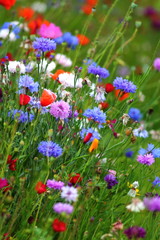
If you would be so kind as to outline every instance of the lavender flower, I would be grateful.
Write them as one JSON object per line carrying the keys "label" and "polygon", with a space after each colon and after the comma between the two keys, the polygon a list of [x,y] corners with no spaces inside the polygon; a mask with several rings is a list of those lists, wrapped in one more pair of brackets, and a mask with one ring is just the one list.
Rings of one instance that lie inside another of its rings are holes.
{"label": "lavender flower", "polygon": [[160,177],[156,177],[154,181],[151,183],[155,186],[159,186],[160,188]]}
{"label": "lavender flower", "polygon": [[102,68],[99,66],[98,66],[94,63],[92,63],[88,68],[88,73],[91,73],[95,75],[98,75],[100,79],[102,78],[106,78],[110,76],[108,75],[110,75],[108,70],[104,68]]}
{"label": "lavender flower", "polygon": [[64,185],[64,183],[60,181],[57,181],[53,179],[53,180],[48,179],[46,184],[48,188],[56,189],[57,190],[61,190]]}
{"label": "lavender flower", "polygon": [[92,108],[94,109],[89,109],[85,110],[85,112],[83,114],[84,116],[95,121],[96,122],[98,122],[100,124],[106,123],[106,114],[97,107]]}
{"label": "lavender flower", "polygon": [[64,119],[69,117],[70,111],[70,105],[66,102],[62,100],[60,101],[58,101],[51,104],[50,113],[52,115],[57,118]]}
{"label": "lavender flower", "polygon": [[137,88],[136,85],[135,86],[132,82],[122,78],[123,77],[117,77],[113,82],[113,86],[117,89],[119,89],[125,92],[131,93],[135,93]]}
{"label": "lavender flower", "polygon": [[62,213],[71,214],[73,211],[73,206],[69,204],[65,203],[63,203],[59,202],[59,203],[54,204],[53,209],[56,213],[61,214]]}
{"label": "lavender flower", "polygon": [[55,41],[51,40],[50,39],[41,37],[42,38],[36,38],[36,39],[33,43],[33,48],[37,50],[41,50],[43,52],[54,50],[56,49],[56,45]]}
{"label": "lavender flower", "polygon": [[118,182],[116,179],[115,175],[111,174],[109,174],[105,176],[104,179],[108,184],[107,188],[110,189],[115,185],[119,183]]}
{"label": "lavender flower", "polygon": [[20,110],[14,109],[16,110],[12,110],[8,112],[8,116],[11,116],[13,120],[14,119],[16,119],[19,121],[17,122],[26,123],[30,122],[34,119],[34,115],[32,114],[27,113],[29,112],[24,112],[21,110]]}
{"label": "lavender flower", "polygon": [[138,226],[135,226],[131,227],[125,230],[124,233],[127,237],[129,239],[135,238],[137,239],[141,238],[145,238],[146,234],[146,232],[144,228]]}
{"label": "lavender flower", "polygon": [[61,154],[62,156],[63,150],[58,144],[57,144],[51,141],[43,141],[39,143],[38,147],[38,151],[44,155],[45,156],[51,157],[55,157],[55,158],[60,156]]}
{"label": "lavender flower", "polygon": [[65,187],[62,187],[61,197],[65,199],[65,200],[70,202],[73,201],[75,202],[76,201],[78,197],[78,193],[76,188],[67,186],[63,186]]}
{"label": "lavender flower", "polygon": [[160,58],[156,58],[154,61],[153,65],[156,70],[160,71]]}
{"label": "lavender flower", "polygon": [[[19,83],[19,88],[24,87],[22,88],[27,88],[29,89],[31,93],[36,92],[38,92],[38,88],[39,86],[38,82],[34,82],[34,79],[28,75],[24,75],[19,78],[19,82],[18,85]],[[24,92],[22,91],[23,92],[19,91],[22,93],[25,93],[25,90]]]}
{"label": "lavender flower", "polygon": [[145,155],[140,155],[137,157],[137,161],[145,165],[149,165],[148,166],[153,164],[155,161],[155,160],[152,154],[147,154]]}
{"label": "lavender flower", "polygon": [[155,196],[152,198],[144,198],[144,204],[149,211],[160,211],[160,197],[159,196]]}
{"label": "lavender flower", "polygon": [[81,139],[85,139],[84,138],[88,133],[92,133],[92,137],[90,139],[87,143],[88,143],[92,142],[95,138],[99,140],[100,138],[100,137],[99,133],[92,128],[84,129],[84,128],[80,131],[80,135]]}

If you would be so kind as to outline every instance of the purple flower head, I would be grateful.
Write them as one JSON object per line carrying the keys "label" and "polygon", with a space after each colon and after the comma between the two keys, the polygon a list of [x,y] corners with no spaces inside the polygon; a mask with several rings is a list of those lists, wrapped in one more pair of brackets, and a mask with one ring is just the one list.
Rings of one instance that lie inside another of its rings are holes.
{"label": "purple flower head", "polygon": [[160,71],[160,58],[156,58],[154,61],[153,65],[156,70]]}
{"label": "purple flower head", "polygon": [[128,113],[128,114],[130,117],[131,118],[135,121],[140,121],[142,117],[142,115],[139,109],[135,108],[130,108],[129,112]]}
{"label": "purple flower head", "polygon": [[105,176],[104,179],[108,184],[107,188],[110,189],[115,185],[118,184],[118,180],[117,182],[116,178],[114,174],[109,174]]}
{"label": "purple flower head", "polygon": [[80,131],[80,135],[81,139],[85,139],[84,138],[88,133],[92,133],[92,137],[90,139],[87,143],[88,143],[92,142],[95,138],[99,140],[101,138],[99,133],[92,128],[84,129],[84,128]]}
{"label": "purple flower head", "polygon": [[139,154],[144,155],[148,153],[151,153],[152,154],[154,158],[159,158],[160,156],[160,148],[155,148],[154,144],[148,144],[148,145],[147,149],[140,148],[142,149],[139,150]]}
{"label": "purple flower head", "polygon": [[127,152],[125,154],[126,157],[131,158],[133,156],[134,152],[129,149],[127,149]]}
{"label": "purple flower head", "polygon": [[134,238],[138,239],[141,238],[145,238],[146,234],[146,232],[144,228],[138,226],[134,226],[132,227],[131,227],[125,230],[124,233],[127,237],[128,239],[132,239]]}
{"label": "purple flower head", "polygon": [[160,177],[156,177],[154,181],[151,183],[155,186],[159,186],[160,188]]}
{"label": "purple flower head", "polygon": [[155,160],[152,154],[148,154],[144,155],[138,155],[137,160],[137,161],[141,163],[141,164],[148,165],[148,166],[153,164],[155,161]]}
{"label": "purple flower head", "polygon": [[48,179],[46,184],[48,188],[51,188],[57,190],[61,190],[64,185],[64,183],[60,181],[57,181],[53,179],[53,180]]}
{"label": "purple flower head", "polygon": [[34,115],[32,114],[27,113],[29,112],[24,112],[21,110],[14,109],[16,110],[12,110],[8,112],[8,116],[12,117],[12,119],[16,119],[19,121],[17,122],[26,123],[30,122],[34,119]]}
{"label": "purple flower head", "polygon": [[146,208],[150,211],[160,211],[160,197],[159,196],[155,196],[152,198],[144,198],[144,204]]}
{"label": "purple flower head", "polygon": [[70,105],[66,102],[62,100],[61,101],[57,101],[51,104],[50,113],[52,115],[57,118],[64,119],[69,117],[70,111]]}
{"label": "purple flower head", "polygon": [[[34,82],[34,79],[28,75],[24,75],[19,78],[19,82],[18,85],[19,83],[19,88],[24,87],[22,88],[27,88],[29,89],[31,93],[36,92],[38,92],[38,88],[39,86],[38,82]],[[20,90],[21,93],[25,93],[26,92],[22,90],[22,91]]]}
{"label": "purple flower head", "polygon": [[117,89],[119,89],[125,92],[130,93],[135,93],[137,88],[136,85],[135,86],[132,82],[122,78],[123,77],[117,77],[113,82],[113,86]]}
{"label": "purple flower head", "polygon": [[51,157],[55,157],[55,158],[60,156],[61,154],[62,156],[63,150],[58,144],[57,144],[51,141],[43,141],[39,143],[38,147],[38,151],[45,156]]}
{"label": "purple flower head", "polygon": [[91,73],[95,75],[99,75],[100,80],[102,78],[106,78],[110,76],[108,75],[110,75],[108,70],[104,68],[101,68],[99,65],[98,67],[95,63],[91,63],[93,64],[89,65],[88,69],[88,73]]}
{"label": "purple flower head", "polygon": [[66,203],[62,203],[60,202],[55,204],[54,203],[53,209],[56,213],[61,214],[62,213],[71,214],[72,213],[74,208],[73,207],[72,205]]}
{"label": "purple flower head", "polygon": [[43,52],[54,50],[56,49],[56,44],[54,40],[49,40],[51,39],[40,37],[42,38],[36,38],[36,39],[33,43],[33,47],[34,49],[39,50]]}
{"label": "purple flower head", "polygon": [[89,109],[85,110],[84,114],[83,112],[83,116],[84,116],[95,121],[96,122],[98,122],[100,124],[106,123],[106,114],[97,107],[92,108],[94,109]]}
{"label": "purple flower head", "polygon": [[63,42],[65,42],[69,45],[67,46],[73,48],[71,49],[75,49],[75,48],[79,43],[79,41],[77,37],[72,35],[70,32],[67,32],[63,34],[62,39],[59,38],[58,41],[62,41],[63,38]]}

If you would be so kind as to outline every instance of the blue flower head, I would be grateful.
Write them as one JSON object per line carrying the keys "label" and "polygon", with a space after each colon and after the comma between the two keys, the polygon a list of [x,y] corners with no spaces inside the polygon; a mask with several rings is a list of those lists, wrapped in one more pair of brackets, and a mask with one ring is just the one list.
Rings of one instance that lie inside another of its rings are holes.
{"label": "blue flower head", "polygon": [[36,39],[33,43],[33,48],[40,51],[44,52],[54,50],[56,49],[56,44],[54,40],[49,40],[51,39],[40,37],[42,38],[36,38]]}
{"label": "blue flower head", "polygon": [[60,156],[61,154],[62,156],[63,150],[58,144],[57,144],[51,141],[43,141],[39,143],[38,147],[38,151],[45,156],[51,157],[55,157],[55,158]]}
{"label": "blue flower head", "polygon": [[135,108],[130,108],[129,112],[128,113],[128,114],[130,117],[131,118],[135,121],[140,121],[142,117],[142,115],[139,109]]}
{"label": "blue flower head", "polygon": [[132,82],[122,78],[123,77],[117,77],[113,82],[113,86],[117,89],[119,89],[127,93],[135,93],[137,88],[136,85],[135,86]]}
{"label": "blue flower head", "polygon": [[99,140],[100,138],[100,134],[92,128],[88,128],[88,129],[83,128],[80,132],[80,135],[81,139],[85,139],[84,138],[88,133],[92,133],[92,137],[90,139],[87,143],[88,143],[92,142],[95,138]]}
{"label": "blue flower head", "polygon": [[19,88],[27,88],[29,89],[31,93],[36,92],[38,92],[39,83],[38,82],[34,82],[34,79],[30,76],[26,74],[27,75],[22,75],[19,79],[19,84],[18,82]]}
{"label": "blue flower head", "polygon": [[135,151],[132,151],[129,149],[128,148],[125,154],[126,157],[131,158],[133,156],[134,152]]}
{"label": "blue flower head", "polygon": [[26,123],[30,122],[34,119],[34,115],[32,114],[27,113],[29,112],[24,112],[21,110],[14,109],[16,110],[12,110],[8,112],[8,116],[12,117],[12,119],[16,119],[19,121],[17,122]]}
{"label": "blue flower head", "polygon": [[148,144],[148,145],[147,149],[140,148],[142,149],[139,150],[139,154],[143,155],[151,153],[152,154],[154,158],[160,158],[160,148],[155,148],[154,144]]}
{"label": "blue flower head", "polygon": [[106,123],[106,114],[97,107],[92,108],[94,109],[89,109],[85,110],[85,112],[83,114],[84,116],[93,120],[96,122],[98,122],[100,124]]}
{"label": "blue flower head", "polygon": [[154,181],[151,183],[155,186],[159,186],[160,188],[160,177],[156,177]]}
{"label": "blue flower head", "polygon": [[94,63],[92,63],[92,64],[88,66],[88,73],[91,73],[95,75],[98,75],[100,79],[102,78],[106,78],[110,76],[108,75],[110,75],[108,70],[104,68],[102,68],[99,66],[98,66]]}

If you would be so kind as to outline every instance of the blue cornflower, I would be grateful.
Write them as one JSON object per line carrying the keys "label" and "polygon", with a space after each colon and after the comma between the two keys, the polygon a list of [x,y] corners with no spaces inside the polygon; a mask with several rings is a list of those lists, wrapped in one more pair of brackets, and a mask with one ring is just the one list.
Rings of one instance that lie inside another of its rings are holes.
{"label": "blue cornflower", "polygon": [[55,157],[55,158],[60,156],[61,154],[62,156],[63,150],[58,144],[57,144],[51,141],[43,141],[39,143],[38,147],[38,151],[45,156],[50,157]]}
{"label": "blue cornflower", "polygon": [[88,73],[91,73],[95,75],[98,75],[100,79],[102,78],[106,78],[110,75],[108,70],[104,68],[100,68],[102,67],[98,66],[94,63],[91,63],[93,64],[89,65],[88,69]]}
{"label": "blue cornflower", "polygon": [[155,148],[154,144],[148,144],[148,145],[147,149],[143,149],[142,147],[139,151],[139,154],[144,155],[150,153],[152,154],[154,158],[160,158],[160,148]]}
{"label": "blue cornflower", "polygon": [[151,183],[155,186],[159,186],[160,188],[160,177],[156,177],[154,181]]}
{"label": "blue cornflower", "polygon": [[148,132],[144,129],[143,129],[137,128],[139,129],[134,129],[133,132],[134,136],[138,137],[147,138],[148,136]]}
{"label": "blue cornflower", "polygon": [[135,121],[140,121],[142,117],[142,115],[139,109],[135,108],[130,108],[129,112],[128,113],[128,114],[130,117],[131,118]]}
{"label": "blue cornflower", "polygon": [[34,119],[34,115],[32,114],[27,113],[29,112],[24,112],[21,110],[20,110],[14,109],[16,110],[12,110],[8,112],[8,116],[11,116],[13,120],[14,119],[17,119],[19,123],[20,122],[25,123],[30,122]]}
{"label": "blue cornflower", "polygon": [[130,93],[135,93],[137,88],[136,85],[135,86],[132,82],[122,78],[123,77],[117,77],[113,82],[113,86],[117,89],[119,89],[125,92]]}
{"label": "blue cornflower", "polygon": [[98,122],[100,124],[106,123],[106,114],[97,107],[92,108],[94,109],[89,109],[85,110],[85,112],[83,114],[84,116],[93,120],[96,122]]}
{"label": "blue cornflower", "polygon": [[131,149],[127,149],[127,152],[125,154],[126,157],[131,158],[133,156],[134,152],[134,151],[129,150]]}
{"label": "blue cornflower", "polygon": [[80,135],[81,139],[85,139],[84,138],[88,133],[92,133],[92,137],[90,139],[87,143],[88,143],[92,142],[95,138],[99,140],[101,138],[99,133],[92,128],[88,128],[88,129],[83,128],[80,132]]}
{"label": "blue cornflower", "polygon": [[39,83],[38,82],[34,82],[34,79],[30,76],[26,74],[27,75],[24,75],[19,78],[19,88],[24,87],[22,88],[27,88],[29,89],[31,93],[36,92],[38,92]]}
{"label": "blue cornflower", "polygon": [[51,39],[40,37],[42,38],[36,38],[36,39],[33,43],[33,47],[34,49],[39,50],[43,52],[54,50],[56,49],[56,44],[54,40],[49,40]]}
{"label": "blue cornflower", "polygon": [[[0,30],[8,30],[8,34],[11,36],[12,35],[11,39],[14,40],[18,38],[19,38],[19,34],[21,30],[19,26],[17,25],[20,23],[16,22],[5,22],[2,26]],[[14,34],[14,38],[13,36]]]}
{"label": "blue cornflower", "polygon": [[59,38],[55,38],[54,41],[58,44],[62,44],[64,41],[63,37],[57,37]]}
{"label": "blue cornflower", "polygon": [[73,50],[79,43],[79,41],[77,37],[72,35],[70,32],[65,32],[67,33],[64,33],[62,37],[64,42],[66,42],[68,45],[69,48],[70,46]]}

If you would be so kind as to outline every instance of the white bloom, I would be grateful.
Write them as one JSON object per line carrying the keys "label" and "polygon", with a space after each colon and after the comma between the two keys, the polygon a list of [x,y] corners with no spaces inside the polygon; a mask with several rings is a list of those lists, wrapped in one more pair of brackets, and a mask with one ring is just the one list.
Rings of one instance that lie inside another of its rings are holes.
{"label": "white bloom", "polygon": [[0,32],[0,38],[4,39],[8,37],[9,37],[10,42],[11,41],[15,41],[16,39],[16,34],[15,36],[14,32],[11,32],[9,33],[10,30],[8,29],[1,29]]}
{"label": "white bloom", "polygon": [[134,136],[138,137],[147,138],[148,136],[148,132],[144,129],[144,125],[142,123],[141,125],[138,129],[134,129],[133,132]]}
{"label": "white bloom", "polygon": [[75,75],[72,73],[63,73],[59,75],[59,80],[61,84],[65,87],[69,87],[74,88],[74,86],[77,88],[82,88],[82,83],[83,79],[82,78],[76,79],[75,80]]}
{"label": "white bloom", "polygon": [[36,1],[38,2],[34,2],[31,6],[31,8],[37,12],[42,13],[44,13],[47,9],[47,5],[44,3],[40,2]]}
{"label": "white bloom", "polygon": [[126,125],[128,122],[130,118],[131,117],[127,114],[125,112],[121,118],[123,122],[123,125]]}
{"label": "white bloom", "polygon": [[63,186],[65,187],[62,187],[61,197],[64,198],[65,198],[65,200],[70,202],[73,201],[75,202],[77,200],[78,196],[78,192],[76,188],[67,186]]}
{"label": "white bloom", "polygon": [[53,62],[48,63],[48,61],[44,59],[43,58],[43,63],[41,59],[39,66],[40,70],[40,71],[44,72],[48,74],[52,72],[51,71],[55,69],[56,65],[55,62],[51,61]]}
{"label": "white bloom", "polygon": [[139,186],[139,185],[138,181],[134,181],[136,182],[132,182],[134,183],[132,184],[134,188],[138,188]]}
{"label": "white bloom", "polygon": [[18,72],[18,71],[22,74],[26,73],[25,72],[25,65],[22,63],[18,61],[9,61],[8,68],[9,72],[14,73]]}
{"label": "white bloom", "polygon": [[137,192],[136,191],[135,189],[130,189],[127,195],[132,196],[130,197],[135,197]]}
{"label": "white bloom", "polygon": [[133,200],[132,198],[132,203],[131,204],[126,206],[127,209],[133,212],[140,212],[140,211],[145,209],[145,205],[144,204],[140,199],[136,198],[134,198]]}
{"label": "white bloom", "polygon": [[106,100],[105,95],[105,89],[102,87],[97,86],[94,84],[92,84],[90,88],[91,88],[92,92],[91,91],[90,96],[95,98],[95,101],[99,103],[100,102],[102,102]]}
{"label": "white bloom", "polygon": [[72,63],[71,59],[66,57],[65,55],[61,54],[56,54],[55,57],[56,61],[61,65],[65,67],[69,67],[73,64]]}

